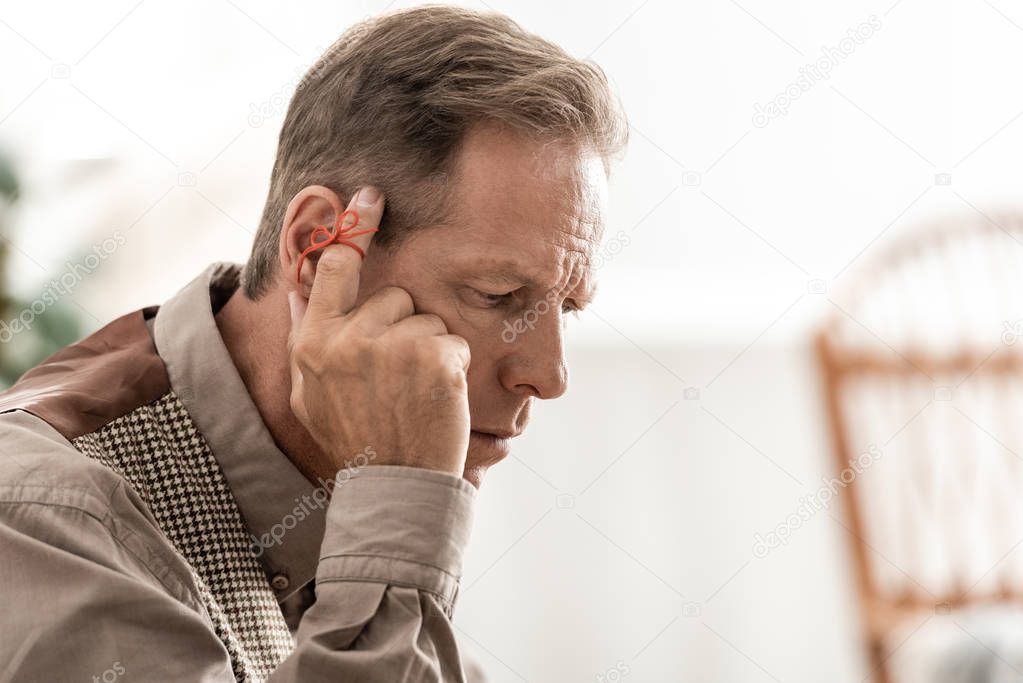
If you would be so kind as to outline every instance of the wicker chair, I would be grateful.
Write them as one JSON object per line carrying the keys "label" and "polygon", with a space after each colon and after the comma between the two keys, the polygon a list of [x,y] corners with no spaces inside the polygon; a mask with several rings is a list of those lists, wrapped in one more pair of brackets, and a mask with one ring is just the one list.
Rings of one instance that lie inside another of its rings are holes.
{"label": "wicker chair", "polygon": [[831,294],[827,323],[815,339],[838,473],[867,452],[879,453],[840,490],[846,516],[832,515],[846,528],[863,617],[864,637],[873,674],[878,683],[893,683],[889,658],[896,644],[891,637],[910,617],[947,613],[985,603],[1023,603],[1023,216],[1001,214],[940,224],[884,249],[867,267],[845,276],[847,287]]}

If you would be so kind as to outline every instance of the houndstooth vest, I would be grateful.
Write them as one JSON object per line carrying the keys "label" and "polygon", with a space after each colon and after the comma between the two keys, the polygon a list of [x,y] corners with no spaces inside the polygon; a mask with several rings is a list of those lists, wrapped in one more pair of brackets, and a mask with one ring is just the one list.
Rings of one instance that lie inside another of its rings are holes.
{"label": "houndstooth vest", "polygon": [[26,410],[50,424],[79,451],[120,475],[144,501],[169,542],[188,563],[213,628],[229,654],[236,680],[249,682],[264,681],[293,650],[294,643],[275,594],[260,563],[251,550],[247,527],[210,446],[171,387],[164,367],[155,351],[144,320],[156,314],[155,306],[121,317],[87,338],[58,352],[22,377],[17,384],[0,397],[0,410]]}
{"label": "houndstooth vest", "polygon": [[148,506],[167,538],[188,562],[217,635],[228,650],[237,681],[263,681],[290,653],[294,644],[274,594],[259,563],[251,551],[245,525],[214,456],[185,409],[172,391],[163,397],[71,442],[79,451],[109,467],[128,482]]}

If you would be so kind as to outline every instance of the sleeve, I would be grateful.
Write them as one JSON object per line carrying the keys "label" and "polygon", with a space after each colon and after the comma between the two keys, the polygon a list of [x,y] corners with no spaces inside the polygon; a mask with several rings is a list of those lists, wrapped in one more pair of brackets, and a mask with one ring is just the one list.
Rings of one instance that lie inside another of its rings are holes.
{"label": "sleeve", "polygon": [[0,587],[4,618],[0,620],[0,681],[136,680],[141,681],[234,681],[228,653],[209,625],[204,607],[193,598],[192,588],[183,581],[183,567],[148,541],[144,526],[131,527],[112,513],[102,498],[80,489],[21,486],[0,488]]}
{"label": "sleeve", "polygon": [[[0,486],[0,590],[5,618],[0,621],[0,681],[112,680],[234,682],[230,658],[199,601],[184,559],[163,549],[149,519],[131,504],[131,494],[119,482],[113,494],[49,486]],[[458,590],[463,551],[470,535],[475,489],[460,477],[421,469],[392,466],[369,466],[334,488],[317,573],[317,600],[300,621],[296,650],[270,677],[274,683],[336,681],[399,682],[467,681],[451,621]],[[485,680],[471,671],[471,683]]]}
{"label": "sleeve", "polygon": [[367,682],[463,682],[466,678],[451,621],[458,592],[463,553],[471,531],[475,489],[461,477],[422,469],[396,466],[367,466],[346,480],[339,479],[330,503],[316,579],[316,600],[300,621],[296,650],[271,677],[273,682],[357,680]]}

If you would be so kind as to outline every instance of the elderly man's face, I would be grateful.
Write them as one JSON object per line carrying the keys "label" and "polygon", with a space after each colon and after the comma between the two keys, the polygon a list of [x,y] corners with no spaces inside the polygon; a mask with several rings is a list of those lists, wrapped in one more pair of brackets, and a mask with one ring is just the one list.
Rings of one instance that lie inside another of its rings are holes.
{"label": "elderly man's face", "polygon": [[434,313],[443,319],[449,331],[468,340],[472,356],[468,377],[472,431],[465,476],[477,485],[487,467],[508,455],[508,438],[520,434],[527,424],[532,400],[556,398],[568,387],[563,338],[566,320],[590,301],[595,289],[590,267],[601,236],[607,184],[601,158],[558,144],[542,145],[494,128],[478,128],[469,135],[461,152],[461,174],[452,203],[451,227],[428,228],[414,233],[393,252],[371,249],[362,268],[360,301],[384,285],[398,285],[411,293],[418,313]]}

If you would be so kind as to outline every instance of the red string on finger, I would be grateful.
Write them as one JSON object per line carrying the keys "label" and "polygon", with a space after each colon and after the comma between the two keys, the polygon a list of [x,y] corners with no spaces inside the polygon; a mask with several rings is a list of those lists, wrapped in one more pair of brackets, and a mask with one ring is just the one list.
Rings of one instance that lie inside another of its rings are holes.
{"label": "red string on finger", "polygon": [[[359,222],[359,216],[356,210],[350,209],[340,214],[336,219],[332,231],[323,225],[317,226],[310,235],[310,245],[299,256],[296,269],[296,282],[300,282],[301,269],[304,261],[310,253],[325,248],[331,244],[342,244],[355,250],[361,258],[365,258],[365,251],[350,240],[355,237],[379,231],[379,228],[368,228],[356,231],[354,230]],[[350,225],[345,226],[344,221],[350,214],[354,219]]]}

